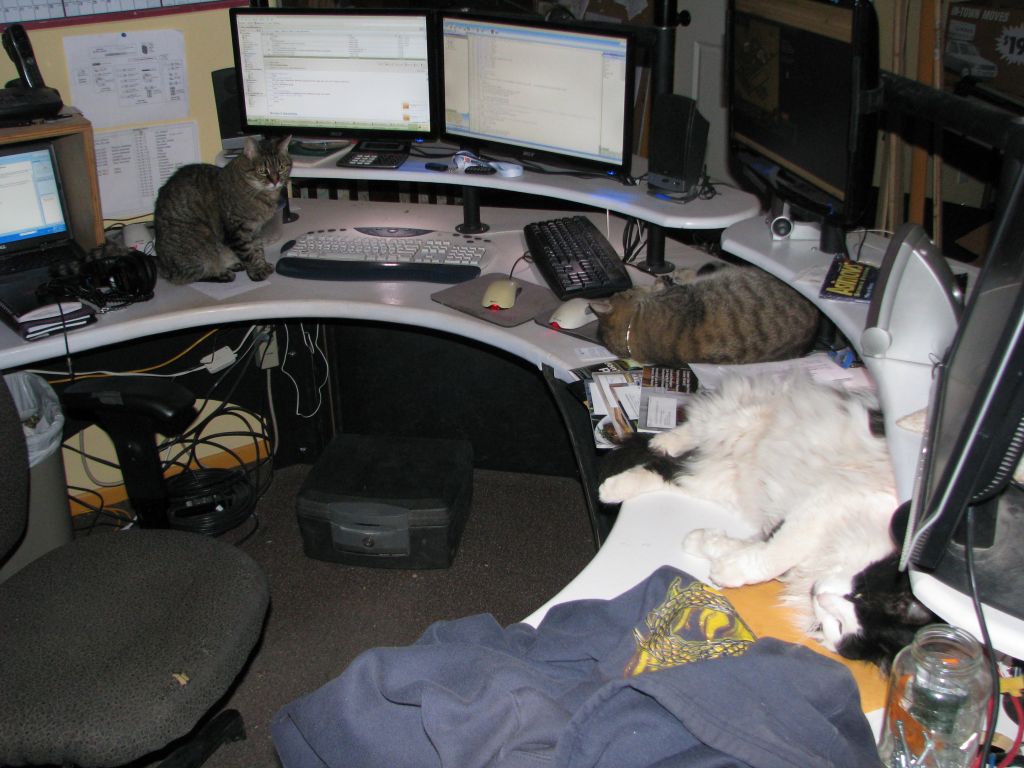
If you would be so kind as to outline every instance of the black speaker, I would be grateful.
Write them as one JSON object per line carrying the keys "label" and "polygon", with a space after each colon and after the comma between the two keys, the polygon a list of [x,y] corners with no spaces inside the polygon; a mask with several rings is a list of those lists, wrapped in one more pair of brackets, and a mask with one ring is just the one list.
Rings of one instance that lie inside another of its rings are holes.
{"label": "black speaker", "polygon": [[695,193],[702,176],[709,128],[709,122],[699,113],[695,100],[676,94],[659,94],[654,96],[652,104],[649,166],[647,181],[649,189],[682,194]]}
{"label": "black speaker", "polygon": [[237,85],[236,73],[234,68],[226,68],[211,72],[216,109],[223,150],[240,150],[244,145],[247,134],[242,131],[242,125],[241,108]]}

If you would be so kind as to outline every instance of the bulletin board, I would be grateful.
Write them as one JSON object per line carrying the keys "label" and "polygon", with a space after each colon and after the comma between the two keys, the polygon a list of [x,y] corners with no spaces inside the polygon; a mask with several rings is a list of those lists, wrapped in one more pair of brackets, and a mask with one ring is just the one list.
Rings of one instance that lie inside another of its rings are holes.
{"label": "bulletin board", "polygon": [[29,28],[129,19],[180,12],[186,12],[224,7],[249,5],[247,0],[5,0],[0,11],[0,25],[19,23]]}

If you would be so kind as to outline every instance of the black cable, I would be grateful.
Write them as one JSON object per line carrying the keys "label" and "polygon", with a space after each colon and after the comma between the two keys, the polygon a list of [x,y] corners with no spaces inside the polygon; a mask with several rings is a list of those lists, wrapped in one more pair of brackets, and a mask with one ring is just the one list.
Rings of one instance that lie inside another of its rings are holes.
{"label": "black cable", "polygon": [[[182,471],[168,479],[169,511],[172,526],[210,535],[218,535],[234,528],[255,514],[256,504],[269,487],[272,477],[273,444],[265,417],[257,416],[263,434],[250,430],[203,435],[204,430],[218,417],[233,416],[249,427],[248,417],[256,415],[229,404],[245,373],[251,358],[255,359],[257,345],[253,342],[211,386],[206,393],[203,406],[212,399],[220,384],[227,380],[232,371],[238,372],[213,410],[181,435],[165,440],[161,448],[177,445],[179,450],[164,462],[164,474],[173,466],[179,466]],[[246,469],[246,463],[234,450],[216,440],[232,436],[251,437],[258,458],[261,454],[260,441],[266,442],[266,454]],[[208,468],[203,466],[197,450],[202,445],[212,446],[231,457],[237,463],[235,468]],[[196,498],[203,505],[200,512],[193,509]]]}
{"label": "black cable", "polygon": [[[199,407],[200,413],[226,381],[226,391],[212,410],[178,436],[165,438],[156,448],[162,452],[177,448],[161,462],[168,494],[168,514],[173,527],[210,535],[219,535],[240,525],[248,518],[256,518],[256,504],[269,488],[273,478],[274,439],[266,417],[241,408],[230,403],[256,353],[257,345],[254,339],[208,388]],[[197,452],[201,446],[209,446],[232,458],[236,466],[225,468],[206,467]],[[249,438],[257,459],[248,463],[234,450],[219,440],[239,437]],[[212,434],[203,433],[215,420],[222,417],[238,419],[245,429],[222,430]],[[113,516],[122,523],[131,521],[103,509],[101,494],[91,489],[82,489],[94,493],[101,501],[100,506],[77,500],[94,514],[93,527],[101,514]],[[94,456],[69,444],[69,449],[87,459],[112,468],[120,469],[119,463]],[[258,520],[254,520],[254,527],[244,538],[251,536],[259,528]],[[261,431],[254,430],[250,424],[255,417]],[[169,471],[176,467],[181,471],[167,478]],[[217,334],[213,334],[211,343],[217,347]]]}
{"label": "black cable", "polygon": [[529,252],[525,252],[519,257],[515,261],[510,269],[509,273],[509,277],[512,278],[516,268],[521,262],[525,262],[529,264],[533,264],[532,258]]}
{"label": "black cable", "polygon": [[64,443],[61,448],[69,450],[93,462],[115,469],[120,469],[120,464],[89,453],[70,444]]}
{"label": "black cable", "polygon": [[632,217],[627,219],[622,238],[623,254],[623,261],[626,263],[633,263],[646,245],[647,241],[647,228],[646,223]]}
{"label": "black cable", "polygon": [[861,258],[863,248],[865,244],[868,232],[868,230],[866,227],[862,229],[861,237],[856,250],[856,256],[854,257],[854,261],[859,262]]}
{"label": "black cable", "polygon": [[979,765],[987,767],[1001,703],[1000,681],[994,649],[983,613],[977,584],[974,557],[975,511],[974,506],[968,506],[966,516],[965,559],[970,595],[988,659],[992,681],[992,710],[987,724],[984,742],[981,748],[981,759]]}
{"label": "black cable", "polygon": [[[118,508],[108,508],[102,495],[96,489],[70,485],[67,490],[79,493],[88,493],[94,495],[98,500],[98,504],[91,503],[80,497],[67,494],[69,504],[73,503],[85,508],[91,516],[88,525],[80,526],[74,525],[74,521],[77,515],[72,518],[75,533],[89,535],[97,526],[104,526],[121,528],[126,524],[134,523],[134,517],[126,511]],[[116,522],[108,523],[100,522],[104,516],[113,518]]]}
{"label": "black cable", "polygon": [[256,497],[246,472],[239,469],[201,469],[184,472],[167,479],[167,487],[169,496],[168,519],[173,528],[212,536],[216,536],[233,529],[250,517],[255,505]]}

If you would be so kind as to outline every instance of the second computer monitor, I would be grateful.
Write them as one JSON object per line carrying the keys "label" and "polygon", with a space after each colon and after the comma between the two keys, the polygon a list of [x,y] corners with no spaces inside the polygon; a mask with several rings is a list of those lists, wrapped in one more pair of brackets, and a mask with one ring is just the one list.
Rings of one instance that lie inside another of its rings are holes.
{"label": "second computer monitor", "polygon": [[422,138],[435,136],[440,130],[434,115],[433,87],[437,79],[432,18],[427,12],[396,12],[373,10],[231,8],[230,17],[244,131],[256,133],[290,133],[301,136],[359,138]]}
{"label": "second computer monitor", "polygon": [[443,83],[443,137],[467,147],[502,151],[527,160],[552,161],[628,175],[632,151],[633,41],[629,32],[597,30],[534,21],[445,12],[440,18]]}

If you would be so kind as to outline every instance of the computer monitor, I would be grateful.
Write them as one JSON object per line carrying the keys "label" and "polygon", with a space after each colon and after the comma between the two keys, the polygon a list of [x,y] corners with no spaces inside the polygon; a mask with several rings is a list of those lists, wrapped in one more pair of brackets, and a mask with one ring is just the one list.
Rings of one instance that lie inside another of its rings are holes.
{"label": "computer monitor", "polygon": [[[791,207],[794,219],[804,217],[823,227],[822,244],[829,253],[842,245],[841,231],[859,223],[871,191],[878,119],[870,103],[879,83],[878,20],[870,0],[731,0],[729,8],[728,67],[729,96],[728,101],[730,156],[735,176],[771,198],[784,228],[786,219],[781,207]],[[788,236],[792,229],[774,234]]]}
{"label": "computer monitor", "polygon": [[634,63],[634,39],[629,31],[610,31],[531,20],[472,14],[445,13],[440,16],[442,72],[443,137],[467,149],[503,153],[525,161],[537,161],[628,176],[631,170]]}
{"label": "computer monitor", "polygon": [[54,149],[50,143],[9,144],[0,148],[0,262],[5,254],[41,248],[52,242],[62,242],[71,238]]}
{"label": "computer monitor", "polygon": [[378,10],[231,8],[230,17],[243,132],[312,137],[411,139],[435,137],[439,130],[434,108],[433,85],[436,78],[436,54],[430,13]]}
{"label": "computer monitor", "polygon": [[910,566],[914,594],[945,620],[978,633],[967,568],[964,523],[968,509],[973,509],[976,533],[973,554],[977,592],[995,649],[1024,660],[1024,518],[1024,492],[1013,477],[1024,449],[1024,198],[1024,173],[1018,173],[1000,210],[993,239],[948,351],[935,368],[929,414],[911,506],[911,519],[903,549],[904,564]]}

